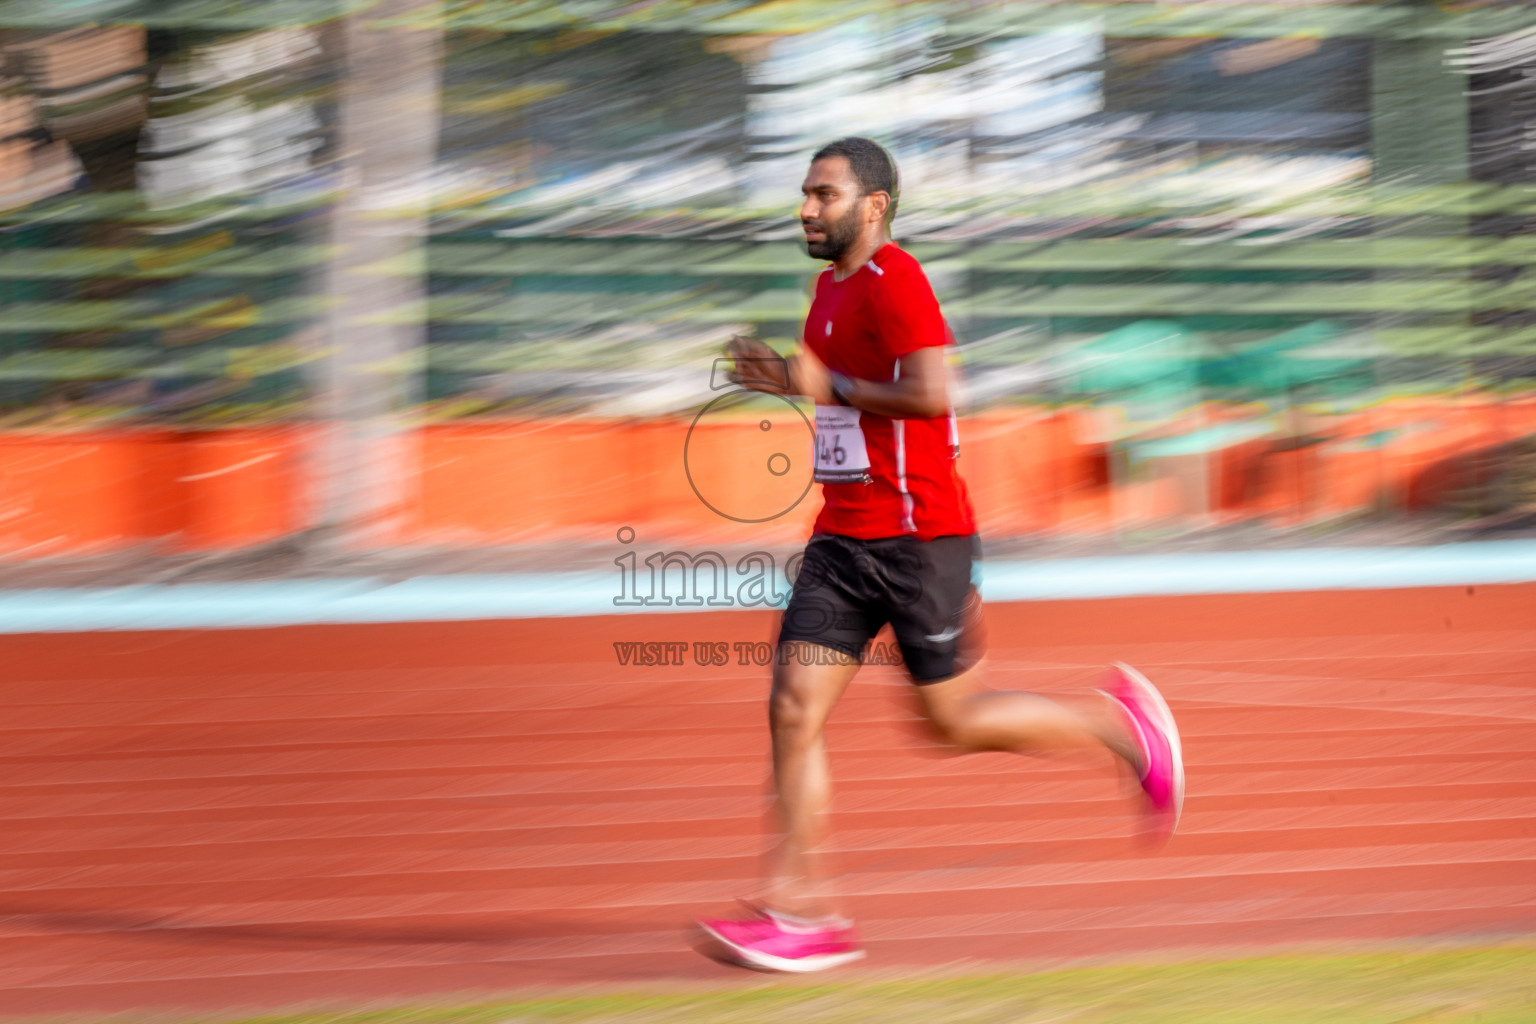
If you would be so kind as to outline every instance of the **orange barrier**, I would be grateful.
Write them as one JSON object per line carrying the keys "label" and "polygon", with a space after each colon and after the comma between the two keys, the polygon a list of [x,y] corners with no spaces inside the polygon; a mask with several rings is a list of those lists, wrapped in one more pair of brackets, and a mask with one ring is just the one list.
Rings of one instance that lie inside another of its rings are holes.
{"label": "orange barrier", "polygon": [[1013,535],[1047,531],[1056,524],[1059,499],[1060,455],[1051,444],[1058,427],[1050,413],[1044,410],[1008,409],[987,412],[965,419],[961,437],[960,471],[967,484],[981,530],[989,535]]}
{"label": "orange barrier", "polygon": [[[173,509],[184,509],[179,530],[165,530],[175,535],[176,547],[195,550],[236,549],[274,540],[302,530],[301,504],[304,493],[304,455],[310,432],[294,428],[230,428],[181,435],[177,440],[181,471],[167,495]],[[169,511],[158,521],[162,528],[176,523]]]}
{"label": "orange barrier", "polygon": [[254,428],[184,434],[166,430],[135,430],[0,434],[0,553],[19,558],[100,553],[167,539],[177,547],[191,549],[236,549],[291,534],[302,526],[298,514],[302,477],[299,462],[306,441],[302,432],[285,428]]}
{"label": "orange barrier", "polygon": [[174,471],[174,453],[163,431],[86,431],[74,433],[20,432],[0,435],[0,550],[13,557],[43,557],[67,553],[88,553],[110,550],[143,541],[156,534],[175,514],[174,501],[167,498],[166,486]]}
{"label": "orange barrier", "polygon": [[1262,453],[1265,513],[1284,525],[1376,513],[1394,509],[1419,510],[1439,506],[1457,489],[1486,482],[1499,468],[1499,447],[1536,434],[1536,400],[1526,396],[1507,399],[1478,395],[1469,397],[1423,396],[1389,400],[1357,412],[1305,424],[1302,431],[1312,436],[1310,442],[1294,451]]}
{"label": "orange barrier", "polygon": [[[427,427],[423,432],[418,495],[403,532],[403,539],[454,545],[502,543],[555,533],[581,507],[562,500],[559,477],[573,473],[563,464],[590,465],[581,430],[560,434],[561,421],[512,421],[490,425],[470,424]],[[590,466],[597,475],[607,467]]]}
{"label": "orange barrier", "polygon": [[[808,479],[809,428],[789,409],[737,422],[700,422],[691,433],[689,420],[527,420],[429,426],[423,433],[420,487],[399,534],[403,542],[460,545],[498,544],[532,540],[587,539],[625,526],[657,540],[770,541],[805,536],[816,508],[812,493],[795,504]],[[800,462],[781,478],[769,473],[766,460],[781,449]],[[798,428],[803,436],[780,443],[769,435],[777,428],[781,436]],[[694,487],[723,513],[758,522],[739,522],[708,508]],[[757,429],[759,422],[769,422],[769,431]]]}
{"label": "orange barrier", "polygon": [[[1389,509],[1430,507],[1497,470],[1499,446],[1536,434],[1536,396],[1499,400],[1481,396],[1397,399],[1352,413],[1298,423],[1306,443],[1287,449],[1268,438],[1249,439],[1148,476],[1112,485],[1111,454],[1096,413],[1086,407],[990,409],[961,421],[961,466],[985,534],[1095,533],[1190,515],[1201,500],[1216,522],[1261,516],[1283,526]],[[418,475],[395,532],[399,543],[462,546],[605,538],[628,526],[642,545],[780,544],[806,537],[819,504],[814,488],[807,493],[811,434],[804,418],[788,408],[657,419],[529,419],[432,425],[417,435]],[[229,550],[278,539],[306,526],[308,427],[265,427],[186,432],[139,430],[0,434],[0,555],[23,558],[92,553],[155,541],[178,549]],[[1251,414],[1251,410],[1211,408],[1202,422]],[[1203,459],[1205,485],[1194,481]]]}
{"label": "orange barrier", "polygon": [[1092,420],[1092,411],[1086,407],[1070,407],[1061,410],[1050,420],[1043,441],[1050,453],[1052,489],[1048,499],[1050,506],[1049,529],[1062,532],[1099,532],[1112,528],[1114,517],[1114,499],[1111,486],[1110,446],[1101,439]]}

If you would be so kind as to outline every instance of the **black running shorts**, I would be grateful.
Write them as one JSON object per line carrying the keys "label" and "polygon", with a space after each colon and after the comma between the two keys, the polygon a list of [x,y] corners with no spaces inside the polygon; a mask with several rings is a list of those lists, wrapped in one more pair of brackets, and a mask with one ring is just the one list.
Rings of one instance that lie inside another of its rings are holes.
{"label": "black running shorts", "polygon": [[976,600],[972,577],[973,564],[980,555],[977,536],[946,536],[925,542],[909,536],[864,540],[829,534],[816,534],[806,548],[781,625],[779,642],[808,641],[862,660],[867,646],[885,624],[890,623],[912,680],[918,684],[940,682],[958,674],[957,659],[968,620],[968,602]]}

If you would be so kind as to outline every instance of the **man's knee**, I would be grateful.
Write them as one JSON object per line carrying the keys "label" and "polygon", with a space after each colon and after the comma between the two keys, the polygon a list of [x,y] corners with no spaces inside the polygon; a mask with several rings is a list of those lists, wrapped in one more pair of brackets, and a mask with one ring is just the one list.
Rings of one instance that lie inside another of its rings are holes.
{"label": "man's knee", "polygon": [[926,710],[926,719],[930,732],[937,741],[943,744],[963,749],[969,747],[969,732],[964,714],[957,708],[946,706],[935,708],[930,706]]}
{"label": "man's knee", "polygon": [[769,702],[770,727],[776,732],[793,732],[802,730],[809,719],[809,707],[805,695],[791,681],[775,679]]}
{"label": "man's knee", "polygon": [[844,684],[843,674],[857,666],[857,661],[827,649],[827,665],[814,658],[780,657],[775,667],[772,690],[769,702],[770,725],[776,735],[788,739],[814,740],[818,736]]}
{"label": "man's knee", "polygon": [[938,742],[961,749],[972,749],[975,745],[974,713],[962,692],[948,692],[954,689],[948,686],[944,690],[920,688],[924,717],[931,733]]}

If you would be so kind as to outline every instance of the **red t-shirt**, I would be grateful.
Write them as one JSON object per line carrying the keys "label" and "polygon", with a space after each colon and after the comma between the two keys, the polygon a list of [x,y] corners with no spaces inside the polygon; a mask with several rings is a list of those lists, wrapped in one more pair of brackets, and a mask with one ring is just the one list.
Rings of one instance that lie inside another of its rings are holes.
{"label": "red t-shirt", "polygon": [[[947,535],[970,535],[977,529],[966,489],[957,471],[958,441],[953,414],[925,419],[892,419],[865,411],[860,417],[869,462],[868,483],[823,483],[824,504],[815,524],[815,531],[871,540],[913,533],[924,541]],[[949,334],[931,286],[917,260],[893,243],[885,245],[860,269],[839,283],[829,266],[818,278],[803,334],[805,345],[832,370],[863,380],[887,382],[898,379],[898,359],[921,348],[948,345]]]}

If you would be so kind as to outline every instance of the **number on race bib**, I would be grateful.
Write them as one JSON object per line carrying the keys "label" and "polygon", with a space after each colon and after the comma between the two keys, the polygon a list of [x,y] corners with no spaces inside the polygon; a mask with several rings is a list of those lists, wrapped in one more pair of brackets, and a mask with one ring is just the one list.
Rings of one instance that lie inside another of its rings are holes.
{"label": "number on race bib", "polygon": [[864,433],[860,424],[861,411],[848,406],[820,405],[816,409],[815,481],[821,483],[870,482],[869,463]]}

